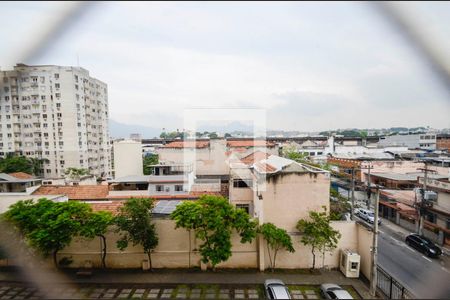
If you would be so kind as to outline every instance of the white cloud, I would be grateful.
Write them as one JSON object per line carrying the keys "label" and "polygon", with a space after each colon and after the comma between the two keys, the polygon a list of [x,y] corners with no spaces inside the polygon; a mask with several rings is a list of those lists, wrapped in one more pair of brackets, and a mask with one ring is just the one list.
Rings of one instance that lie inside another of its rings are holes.
{"label": "white cloud", "polygon": [[[268,109],[270,128],[309,130],[342,127],[387,127],[386,123],[450,127],[448,116],[450,111],[448,96],[435,81],[432,74],[405,44],[398,33],[393,31],[364,3],[313,4],[309,3],[158,3],[113,3],[99,4],[50,49],[48,54],[35,63],[75,65],[78,54],[82,66],[90,70],[91,75],[109,83],[110,117],[120,122],[158,127],[181,126],[183,109],[195,107],[255,107]],[[22,11],[10,3],[5,9],[20,15]],[[423,110],[424,100],[430,117],[417,118]],[[24,9],[21,19],[34,13]],[[449,20],[441,17],[441,22],[448,26]],[[415,104],[407,106],[408,100]]]}

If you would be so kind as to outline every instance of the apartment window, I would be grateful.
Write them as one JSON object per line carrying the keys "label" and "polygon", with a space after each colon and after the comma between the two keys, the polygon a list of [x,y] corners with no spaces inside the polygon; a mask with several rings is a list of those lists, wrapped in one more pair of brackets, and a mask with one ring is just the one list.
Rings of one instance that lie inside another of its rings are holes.
{"label": "apartment window", "polygon": [[233,182],[233,187],[236,188],[247,188],[252,187],[252,180],[246,180],[238,179],[234,179]]}
{"label": "apartment window", "polygon": [[57,117],[60,118],[62,117],[62,114],[61,113],[57,113]]}
{"label": "apartment window", "polygon": [[61,107],[61,103],[56,103],[56,107],[59,108]]}
{"label": "apartment window", "polygon": [[55,83],[55,88],[59,89],[60,88],[60,84],[59,83]]}
{"label": "apartment window", "polygon": [[158,192],[162,192],[164,190],[164,186],[162,185],[156,185],[156,191]]}
{"label": "apartment window", "polygon": [[64,160],[60,160],[60,164],[63,165],[64,165],[65,161]]}
{"label": "apartment window", "polygon": [[4,97],[5,101],[9,101],[10,97],[9,99],[9,96],[6,96]]}
{"label": "apartment window", "polygon": [[8,83],[8,77],[4,77],[3,80],[4,83]]}
{"label": "apartment window", "polygon": [[63,141],[60,141],[59,144],[59,146],[63,146]]}
{"label": "apartment window", "polygon": [[175,191],[180,192],[184,191],[183,190],[183,185],[175,185]]}
{"label": "apartment window", "polygon": [[62,122],[58,122],[57,126],[58,124],[58,127],[62,127],[63,125],[63,123]]}
{"label": "apartment window", "polygon": [[37,83],[38,81],[38,77],[32,77],[32,82]]}
{"label": "apartment window", "polygon": [[46,169],[46,173],[51,173],[51,169]]}
{"label": "apartment window", "polygon": [[61,96],[61,94],[59,93],[57,93],[55,94],[56,98],[60,98]]}
{"label": "apartment window", "polygon": [[43,116],[42,114],[43,118],[47,118],[47,114],[43,114]]}
{"label": "apartment window", "polygon": [[59,79],[59,74],[57,73],[55,73],[54,76],[55,79]]}
{"label": "apartment window", "polygon": [[247,214],[251,213],[250,212],[250,205],[248,204],[236,204],[236,208],[238,209],[242,209],[246,211]]}
{"label": "apartment window", "polygon": [[43,83],[45,83],[45,77],[43,76],[40,77],[40,82]]}
{"label": "apartment window", "polygon": [[4,93],[9,92],[9,87],[4,87],[4,92],[6,92]]}
{"label": "apartment window", "polygon": [[45,95],[41,95],[41,100],[45,100],[46,98],[46,96]]}

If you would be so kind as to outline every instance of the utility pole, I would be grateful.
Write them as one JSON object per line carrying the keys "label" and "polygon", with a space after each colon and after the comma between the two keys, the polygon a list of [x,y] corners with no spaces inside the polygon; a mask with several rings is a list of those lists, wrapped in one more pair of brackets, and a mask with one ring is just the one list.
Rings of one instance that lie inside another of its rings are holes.
{"label": "utility pole", "polygon": [[421,200],[418,205],[419,224],[418,229],[418,234],[422,236],[423,230],[424,220],[424,216],[426,208],[425,192],[426,192],[428,176],[428,172],[436,172],[436,171],[428,169],[428,166],[426,161],[424,161],[425,168],[418,168],[424,172],[424,176],[423,187],[422,186],[423,191],[421,194]]}
{"label": "utility pole", "polygon": [[354,200],[355,200],[354,193],[355,187],[354,174],[355,168],[353,167],[351,168],[352,172],[351,187],[351,220],[354,220],[354,205],[355,207]]}
{"label": "utility pole", "polygon": [[367,200],[366,205],[367,203],[367,209],[370,210],[370,205],[371,199],[370,201],[371,193],[371,184],[370,171],[372,167],[371,166],[369,161],[368,170],[368,180],[367,187],[368,185],[367,194]]}
{"label": "utility pole", "polygon": [[371,271],[370,292],[371,296],[375,298],[376,294],[377,278],[377,259],[378,237],[378,225],[379,203],[379,198],[380,194],[379,189],[377,186],[376,191],[375,208],[374,206],[375,213],[373,227],[373,237],[371,263]]}

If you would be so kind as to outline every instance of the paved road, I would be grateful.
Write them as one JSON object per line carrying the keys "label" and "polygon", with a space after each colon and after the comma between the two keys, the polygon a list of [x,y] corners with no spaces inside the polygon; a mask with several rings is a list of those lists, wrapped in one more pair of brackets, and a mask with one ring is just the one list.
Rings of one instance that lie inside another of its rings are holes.
{"label": "paved road", "polygon": [[381,267],[405,286],[409,290],[415,294],[419,298],[428,298],[450,299],[450,266],[447,259],[440,258],[438,259],[431,259],[411,248],[404,243],[404,237],[387,226],[382,224],[379,228],[378,259],[378,263]]}

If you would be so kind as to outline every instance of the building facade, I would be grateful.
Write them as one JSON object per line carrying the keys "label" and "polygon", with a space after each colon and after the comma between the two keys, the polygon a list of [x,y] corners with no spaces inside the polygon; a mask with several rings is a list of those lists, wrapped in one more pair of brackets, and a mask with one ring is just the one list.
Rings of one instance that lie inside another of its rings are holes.
{"label": "building facade", "polygon": [[0,157],[10,154],[17,154],[44,160],[42,175],[47,178],[61,177],[67,168],[71,167],[88,169],[91,174],[101,177],[109,176],[111,163],[109,142],[108,123],[108,100],[107,85],[101,81],[90,76],[87,70],[77,67],[67,67],[51,65],[30,66],[18,63],[13,70],[0,71]]}
{"label": "building facade", "polygon": [[411,149],[416,149],[418,148],[428,150],[436,150],[436,133],[428,133],[424,134],[420,134],[398,135],[386,136],[381,138],[378,145],[385,146],[405,146]]}

